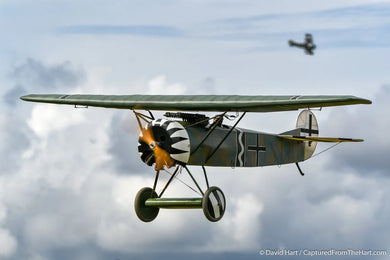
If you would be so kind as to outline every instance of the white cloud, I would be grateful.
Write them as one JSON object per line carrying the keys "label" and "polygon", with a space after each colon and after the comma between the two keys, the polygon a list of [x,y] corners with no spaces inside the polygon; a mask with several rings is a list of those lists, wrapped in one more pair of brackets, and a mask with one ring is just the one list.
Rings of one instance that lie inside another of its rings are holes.
{"label": "white cloud", "polygon": [[9,257],[13,255],[16,252],[17,248],[17,240],[11,235],[9,231],[0,227],[0,257]]}
{"label": "white cloud", "polygon": [[261,239],[261,215],[263,211],[263,204],[255,194],[247,193],[235,198],[229,198],[226,212],[223,219],[219,225],[218,224],[213,229],[212,241],[205,246],[205,250],[210,251],[239,251],[256,250],[259,245],[259,239]]}
{"label": "white cloud", "polygon": [[51,132],[61,130],[68,127],[79,123],[84,119],[82,114],[78,113],[74,110],[64,106],[59,106],[42,104],[34,105],[34,107],[32,110],[31,117],[27,122],[29,126],[38,137],[45,139],[49,136]]}
{"label": "white cloud", "polygon": [[390,164],[388,157],[388,148],[390,144],[390,140],[386,129],[390,129],[390,121],[386,119],[390,117],[390,105],[388,101],[390,97],[390,86],[384,86],[377,90],[373,99],[373,104],[366,106],[359,106],[343,109],[340,111],[333,110],[324,126],[331,135],[338,135],[342,134],[349,137],[366,139],[363,143],[354,144],[346,146],[342,150],[338,149],[332,153],[332,159],[341,167],[354,169],[363,175],[377,173],[388,175]]}
{"label": "white cloud", "polygon": [[[108,153],[110,145],[109,130],[117,112],[99,109],[77,110],[72,108],[68,111],[65,106],[39,105],[27,120],[38,138],[46,140],[47,144],[31,157],[25,159],[22,169],[8,178],[1,190],[8,195],[4,200],[11,209],[21,204],[28,205],[18,212],[18,220],[28,216],[29,221],[25,221],[18,236],[24,239],[33,252],[65,250],[71,250],[91,244],[102,250],[130,253],[139,253],[152,247],[157,252],[176,250],[179,243],[181,252],[238,252],[257,251],[265,237],[274,237],[273,244],[288,246],[303,240],[303,235],[316,232],[318,240],[329,246],[328,236],[336,240],[338,233],[344,241],[354,238],[360,246],[366,234],[377,225],[366,224],[366,229],[356,233],[355,226],[369,221],[382,204],[380,193],[372,192],[378,183],[372,182],[369,187],[364,179],[331,173],[326,175],[327,169],[321,169],[319,178],[314,178],[318,173],[309,167],[310,163],[303,167],[310,173],[304,179],[289,167],[236,170],[239,174],[226,174],[226,169],[211,169],[210,179],[216,184],[222,184],[227,198],[227,211],[220,223],[208,223],[200,210],[188,211],[162,210],[154,222],[146,224],[136,218],[132,205],[135,195],[140,188],[153,185],[153,170],[143,165],[130,175],[117,175]],[[65,114],[67,119],[56,127],[49,125],[56,123],[57,117]],[[307,225],[301,235],[296,233],[304,218]],[[356,189],[365,194],[365,199],[355,199]],[[11,250],[13,240],[8,231],[5,236]],[[170,85],[163,78],[156,81],[158,86]],[[174,186],[175,192],[180,195],[184,189]],[[49,107],[55,108],[50,113],[44,110]],[[123,151],[137,148],[125,146]],[[279,233],[278,226],[282,226],[284,233]],[[311,199],[317,196],[320,202]],[[370,211],[363,214],[368,206]],[[324,188],[314,189],[317,185]],[[294,174],[286,176],[285,172]],[[318,220],[323,222],[319,227]]]}
{"label": "white cloud", "polygon": [[1,204],[1,200],[0,203],[0,224],[6,219],[7,213],[7,209]]}
{"label": "white cloud", "polygon": [[166,79],[166,75],[161,75],[152,79],[148,82],[147,89],[148,89],[147,94],[162,95],[177,95],[184,94],[186,90],[185,86],[179,83],[177,83],[169,84]]}
{"label": "white cloud", "polygon": [[31,256],[30,254],[28,260],[47,260],[50,258],[47,258],[41,255],[36,253],[32,253]]}
{"label": "white cloud", "polygon": [[[319,200],[311,198],[312,189],[306,189],[306,197],[299,200],[303,207],[298,208],[305,213],[301,214],[301,218],[293,219],[292,226],[298,229],[304,225],[307,233],[315,233],[322,232],[321,242],[328,246],[333,246],[337,245],[332,241],[338,241],[351,247],[360,247],[367,243],[366,234],[372,232],[377,229],[377,224],[371,220],[375,218],[382,211],[384,190],[377,180],[367,180],[353,174],[349,174],[341,176],[339,174],[337,184],[319,180],[311,184],[319,186],[320,190],[327,188],[324,193],[321,191],[317,195]],[[339,173],[332,173],[328,178],[335,176]],[[326,177],[322,175],[321,179]],[[323,196],[319,195],[323,193]]]}
{"label": "white cloud", "polygon": [[0,113],[0,129],[4,129],[5,128],[6,118],[5,114],[4,113]]}
{"label": "white cloud", "polygon": [[[255,252],[264,241],[271,241],[273,246],[303,244],[304,236],[316,232],[318,241],[330,246],[328,238],[337,239],[338,234],[344,242],[354,238],[357,245],[361,245],[367,232],[378,227],[374,223],[366,224],[366,229],[357,233],[354,227],[370,220],[373,215],[384,204],[380,194],[370,191],[378,187],[375,181],[366,187],[367,182],[359,177],[350,179],[349,175],[340,176],[321,168],[319,173],[308,164],[303,167],[310,173],[304,179],[289,167],[234,170],[241,174],[226,174],[230,169],[210,169],[210,181],[223,186],[227,199],[227,212],[219,223],[209,223],[204,217],[201,210],[186,211],[162,210],[154,222],[146,224],[138,220],[133,209],[134,196],[141,187],[153,185],[153,169],[146,167],[139,159],[135,159],[141,166],[128,169],[129,175],[118,175],[109,150],[111,139],[109,131],[114,120],[120,120],[119,111],[93,108],[78,110],[68,106],[33,105],[31,114],[27,114],[26,120],[39,141],[45,140],[45,147],[39,146],[33,156],[25,158],[22,168],[9,177],[0,190],[9,195],[4,199],[6,207],[11,209],[20,207],[21,203],[26,206],[18,210],[16,220],[11,226],[22,225],[17,237],[22,237],[33,252],[48,252],[52,254],[58,251],[75,250],[91,244],[104,251],[113,251],[125,254],[142,252],[152,247],[156,253],[176,251],[179,243],[181,252]],[[168,84],[165,76],[160,76],[144,82],[146,87],[158,91],[165,88],[175,90],[176,84]],[[12,229],[7,227],[5,237],[12,254]],[[118,146],[124,145],[122,152],[137,148],[117,141]],[[301,234],[296,235],[304,218],[307,224]],[[355,198],[356,189],[365,194],[366,199]],[[174,186],[174,194],[183,194],[184,189]],[[270,124],[276,117],[271,114],[253,117],[270,117]],[[257,123],[250,120],[250,126],[257,127]],[[362,211],[369,206],[369,212]],[[322,221],[323,225],[318,226],[318,221]],[[310,201],[317,196],[319,200]],[[263,125],[266,120],[259,120]],[[27,216],[30,221],[23,221]],[[285,126],[285,120],[280,125]]]}
{"label": "white cloud", "polygon": [[28,126],[32,131],[39,139],[32,139],[32,144],[29,148],[24,151],[23,156],[24,159],[29,158],[35,154],[36,152],[45,148],[47,144],[48,138],[51,133],[60,131],[68,128],[74,125],[80,124],[84,119],[83,115],[79,113],[70,107],[62,106],[53,106],[42,104],[38,104],[33,107],[30,118],[27,121]]}

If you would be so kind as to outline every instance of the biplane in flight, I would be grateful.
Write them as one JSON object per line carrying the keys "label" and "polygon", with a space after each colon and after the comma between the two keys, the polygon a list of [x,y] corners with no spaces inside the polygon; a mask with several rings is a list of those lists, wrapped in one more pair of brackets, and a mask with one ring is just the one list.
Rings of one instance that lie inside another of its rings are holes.
{"label": "biplane in flight", "polygon": [[305,54],[310,55],[314,55],[314,52],[313,52],[316,47],[317,46],[313,43],[313,39],[312,35],[307,33],[306,35],[305,33],[305,40],[303,43],[299,43],[292,40],[289,40],[288,43],[290,47],[294,47],[293,46],[304,49],[305,53]]}
{"label": "biplane in flight", "polygon": [[[152,187],[143,188],[137,193],[134,204],[135,211],[140,220],[147,222],[154,220],[158,215],[160,208],[202,208],[206,218],[213,222],[220,220],[223,216],[226,208],[226,201],[222,190],[215,186],[209,186],[205,166],[226,167],[253,167],[296,163],[299,172],[303,175],[298,163],[307,160],[313,155],[317,142],[361,142],[361,139],[320,137],[317,120],[311,109],[317,108],[358,104],[371,104],[371,100],[350,96],[331,96],[327,95],[305,96],[251,96],[229,95],[62,95],[48,94],[42,95],[32,94],[20,97],[25,101],[72,105],[76,106],[113,108],[133,110],[140,129],[138,143],[138,151],[142,161],[150,166],[154,165],[155,179]],[[236,127],[246,113],[257,112],[269,112],[299,110],[303,108],[298,117],[295,129],[278,134],[272,134]],[[164,198],[163,194],[181,170],[186,171],[193,181],[202,197],[190,198]],[[203,171],[207,188],[204,192],[187,166],[190,165],[200,166]],[[175,169],[162,190],[158,194],[156,188],[159,179],[159,172],[168,168]],[[164,118],[156,119],[151,113],[155,110],[166,111]],[[223,118],[235,119],[234,125],[224,125]],[[193,112],[215,112],[216,116],[210,117],[203,114]],[[233,116],[227,113],[237,113]],[[146,111],[141,114],[140,110]]]}

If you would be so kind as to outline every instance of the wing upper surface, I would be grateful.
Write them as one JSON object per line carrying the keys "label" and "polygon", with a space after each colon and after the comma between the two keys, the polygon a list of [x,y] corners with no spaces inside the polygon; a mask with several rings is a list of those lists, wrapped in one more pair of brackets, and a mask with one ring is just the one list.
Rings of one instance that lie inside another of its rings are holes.
{"label": "wing upper surface", "polygon": [[111,108],[124,109],[151,110],[178,111],[226,111],[249,112],[270,112],[294,110],[305,108],[314,108],[332,106],[337,106],[359,104],[371,104],[370,100],[365,99],[349,95],[333,95],[288,96],[252,95],[149,95],[92,95],[80,94],[72,95],[50,94],[30,94],[20,98],[25,101],[47,103],[87,106]]}

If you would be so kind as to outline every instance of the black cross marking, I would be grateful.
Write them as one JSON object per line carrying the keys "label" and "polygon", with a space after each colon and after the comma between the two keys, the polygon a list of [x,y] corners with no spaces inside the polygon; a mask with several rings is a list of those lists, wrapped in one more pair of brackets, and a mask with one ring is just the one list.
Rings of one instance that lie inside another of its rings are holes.
{"label": "black cross marking", "polygon": [[259,146],[259,134],[257,134],[257,142],[256,146],[249,146],[248,144],[248,151],[256,151],[256,166],[258,166],[259,152],[264,152],[266,151],[266,147],[264,146]]}
{"label": "black cross marking", "polygon": [[310,113],[309,118],[309,129],[302,128],[301,131],[301,132],[306,133],[310,134],[308,135],[311,136],[313,134],[317,134],[319,133],[318,130],[312,129],[312,116]]}
{"label": "black cross marking", "polygon": [[[306,133],[310,134],[308,135],[311,136],[313,135],[311,134],[318,134],[319,132],[318,130],[312,129],[312,114],[310,114],[309,117],[309,129],[302,128],[301,131],[301,132]],[[311,146],[311,142],[309,142],[309,146]]]}

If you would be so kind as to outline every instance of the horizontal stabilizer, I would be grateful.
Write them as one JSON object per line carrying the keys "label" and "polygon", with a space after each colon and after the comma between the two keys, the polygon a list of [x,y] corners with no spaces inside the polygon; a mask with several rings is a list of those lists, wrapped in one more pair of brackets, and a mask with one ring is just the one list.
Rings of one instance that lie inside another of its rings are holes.
{"label": "horizontal stabilizer", "polygon": [[365,140],[361,139],[343,138],[322,137],[301,136],[287,135],[286,135],[278,135],[279,138],[282,138],[292,140],[303,141],[322,142],[362,142]]}

